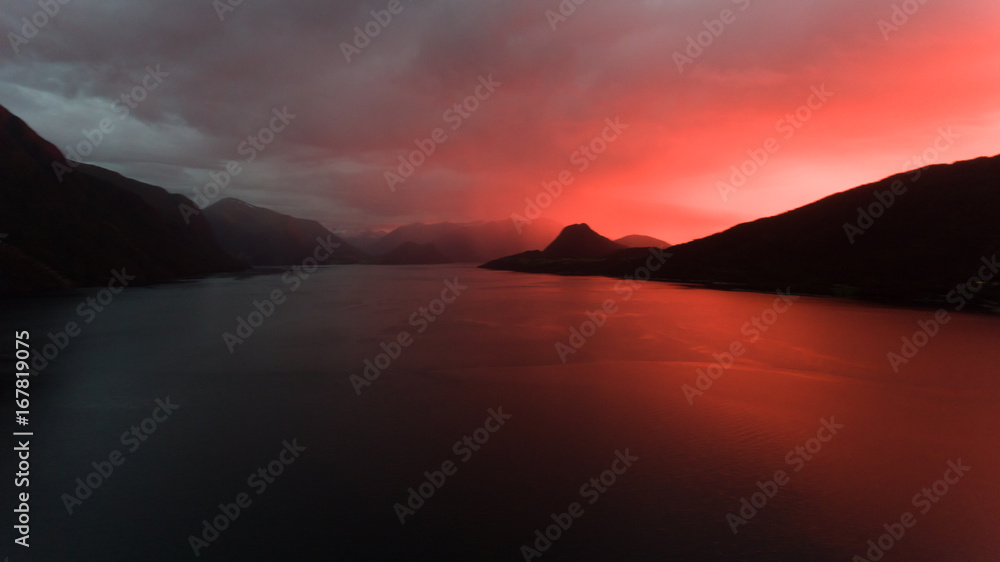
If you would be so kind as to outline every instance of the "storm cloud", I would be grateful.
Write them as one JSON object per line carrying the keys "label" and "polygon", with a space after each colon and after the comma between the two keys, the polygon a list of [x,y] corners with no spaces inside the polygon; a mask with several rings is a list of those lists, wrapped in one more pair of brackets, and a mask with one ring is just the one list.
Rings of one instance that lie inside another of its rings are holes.
{"label": "storm cloud", "polygon": [[[941,129],[951,127],[957,140],[936,158],[942,162],[998,153],[999,5],[971,0],[886,1],[712,0],[477,2],[459,0],[338,2],[200,0],[133,2],[118,0],[14,1],[0,6],[0,27],[6,36],[0,57],[0,102],[61,148],[77,146],[105,118],[115,126],[84,160],[190,196],[234,159],[245,166],[224,194],[340,228],[388,227],[408,222],[499,220],[520,212],[565,170],[573,178],[543,212],[563,223],[586,221],[609,237],[641,232],[680,242],[747,220],[778,212],[899,171],[934,144]],[[719,188],[772,138],[779,144],[735,192],[722,198]],[[285,128],[256,140],[261,149],[248,152],[244,143],[268,126],[276,110],[295,115]],[[598,142],[609,118],[626,126],[612,141]],[[793,124],[791,137],[778,124],[812,101]],[[386,174],[409,171],[401,157],[413,167],[412,174],[391,186]],[[832,93],[822,104],[810,99],[816,87]]]}

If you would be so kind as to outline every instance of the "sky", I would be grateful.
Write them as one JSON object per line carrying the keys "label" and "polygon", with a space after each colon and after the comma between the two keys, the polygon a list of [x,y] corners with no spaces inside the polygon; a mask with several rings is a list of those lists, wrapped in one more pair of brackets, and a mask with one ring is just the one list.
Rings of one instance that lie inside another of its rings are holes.
{"label": "sky", "polygon": [[385,229],[412,222],[549,219],[565,224],[585,222],[609,238],[644,233],[678,244],[749,220],[774,215],[843,190],[924,165],[1000,154],[1000,3],[990,0],[683,0],[397,1],[183,0],[138,2],[122,0],[9,0],[0,5],[0,102],[65,152],[78,148],[77,158],[206,202],[229,196],[320,222],[335,230]]}

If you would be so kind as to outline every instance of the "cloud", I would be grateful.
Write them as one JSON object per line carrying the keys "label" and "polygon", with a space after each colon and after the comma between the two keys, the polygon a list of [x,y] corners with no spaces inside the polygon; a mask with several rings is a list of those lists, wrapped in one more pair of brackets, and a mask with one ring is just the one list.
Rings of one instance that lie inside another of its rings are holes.
{"label": "cloud", "polygon": [[[612,236],[640,231],[678,242],[766,214],[772,214],[900,169],[907,153],[922,149],[939,126],[954,125],[966,132],[948,156],[953,159],[1000,152],[996,140],[997,39],[998,7],[971,0],[925,3],[886,39],[878,20],[892,20],[894,2],[877,0],[759,2],[755,0],[583,2],[553,30],[545,11],[560,9],[560,2],[518,3],[403,0],[387,25],[371,23],[390,1],[320,3],[268,0],[241,3],[220,20],[211,2],[73,0],[25,45],[0,61],[0,101],[60,147],[76,143],[104,117],[119,119],[112,104],[141,83],[150,65],[169,73],[86,160],[188,195],[230,160],[243,158],[237,147],[268,124],[273,109],[286,107],[297,116],[227,189],[227,194],[339,227],[441,220],[502,219],[517,211],[562,169],[573,170],[577,179],[545,213],[565,223],[586,221]],[[806,102],[811,86],[826,84],[836,94],[730,202],[720,199],[715,184],[752,149],[774,134],[774,123]],[[393,193],[384,175],[438,127],[448,139]],[[600,133],[605,119],[619,116],[630,128],[582,173],[570,161],[574,151]],[[474,94],[482,76],[503,84],[454,129],[446,111]],[[680,73],[673,53],[686,51],[689,38],[717,29],[726,8],[736,16]],[[14,33],[38,8],[34,2],[18,1],[0,7],[0,26]],[[343,46],[368,26],[379,34],[345,61]]]}

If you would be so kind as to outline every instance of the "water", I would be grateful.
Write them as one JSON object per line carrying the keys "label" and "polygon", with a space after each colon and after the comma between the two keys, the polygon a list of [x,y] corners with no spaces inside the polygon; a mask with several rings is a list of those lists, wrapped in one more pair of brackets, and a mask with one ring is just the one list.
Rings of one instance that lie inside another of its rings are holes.
{"label": "water", "polygon": [[[525,560],[521,550],[576,501],[584,512],[536,560],[852,560],[909,511],[917,523],[884,554],[887,561],[995,561],[1000,553],[997,418],[1000,320],[958,313],[896,374],[886,357],[934,313],[804,297],[774,312],[776,295],[718,292],[653,283],[628,290],[611,279],[534,276],[452,267],[359,267],[325,268],[302,282],[232,355],[222,337],[274,290],[292,288],[277,274],[127,290],[86,323],[76,310],[95,290],[3,302],[4,333],[28,328],[37,347],[72,320],[83,330],[31,384],[31,551],[33,560],[194,560],[189,538],[244,492],[251,502],[197,557],[202,560]],[[358,397],[351,379],[404,331],[413,341]],[[613,314],[563,365],[556,347],[609,299]],[[394,508],[448,460],[454,472],[402,525]],[[124,461],[69,515],[63,500],[117,449]],[[942,479],[952,460],[972,467],[923,513],[912,497]],[[684,391],[737,341],[746,352],[689,402]],[[121,435],[142,422],[166,398],[180,407],[141,442]],[[247,478],[276,459],[292,441],[303,448],[263,490]],[[774,495],[734,535],[727,519],[758,491],[759,481]],[[454,446],[500,408],[508,416],[475,452]],[[456,278],[462,294],[421,321],[420,314]],[[622,472],[602,494],[581,486],[614,466]],[[9,514],[3,549],[15,561],[29,559],[12,542]],[[757,341],[744,325],[756,316],[773,322]],[[5,476],[16,471],[10,450],[0,460]],[[781,469],[789,480],[781,486],[765,484]],[[819,429],[830,419],[842,427],[835,436]],[[807,462],[794,447],[813,447]],[[637,457],[627,469],[617,455]],[[7,484],[4,505],[14,498]]]}

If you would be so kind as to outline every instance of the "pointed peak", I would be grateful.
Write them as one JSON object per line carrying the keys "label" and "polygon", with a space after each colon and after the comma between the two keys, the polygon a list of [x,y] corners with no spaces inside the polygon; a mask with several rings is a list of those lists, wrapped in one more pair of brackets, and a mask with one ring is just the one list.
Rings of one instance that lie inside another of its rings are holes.
{"label": "pointed peak", "polygon": [[604,257],[625,247],[597,233],[587,223],[580,223],[565,227],[555,240],[544,250],[545,254],[551,257],[562,258],[587,258]]}

